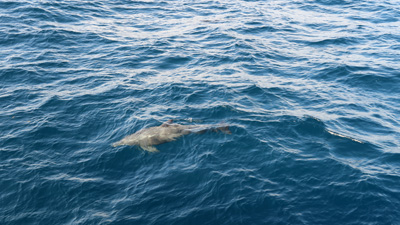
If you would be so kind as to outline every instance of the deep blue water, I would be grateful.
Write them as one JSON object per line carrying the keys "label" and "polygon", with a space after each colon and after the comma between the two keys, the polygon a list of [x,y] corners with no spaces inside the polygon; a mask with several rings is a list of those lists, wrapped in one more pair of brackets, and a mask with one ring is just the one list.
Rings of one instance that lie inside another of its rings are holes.
{"label": "deep blue water", "polygon": [[[259,1],[220,0],[214,1],[130,1],[126,0],[76,1],[18,1],[0,0],[0,224],[268,224],[400,224],[400,2],[396,0],[375,1],[335,0]],[[148,153],[134,146],[112,148],[110,144],[145,127],[157,126],[170,119],[182,124],[229,124],[232,134],[215,133],[191,134],[174,141],[157,146],[159,153]]]}

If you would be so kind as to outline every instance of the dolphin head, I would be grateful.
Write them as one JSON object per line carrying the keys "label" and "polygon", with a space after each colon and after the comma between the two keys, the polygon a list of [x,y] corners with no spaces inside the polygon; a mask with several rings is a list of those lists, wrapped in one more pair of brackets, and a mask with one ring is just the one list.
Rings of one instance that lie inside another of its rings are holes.
{"label": "dolphin head", "polygon": [[135,134],[130,135],[124,138],[119,141],[113,143],[112,146],[115,147],[123,145],[137,145],[139,144],[138,140],[138,136],[135,132]]}
{"label": "dolphin head", "polygon": [[122,141],[117,141],[119,142],[114,142],[112,145],[112,147],[115,147],[123,145],[121,142]]}

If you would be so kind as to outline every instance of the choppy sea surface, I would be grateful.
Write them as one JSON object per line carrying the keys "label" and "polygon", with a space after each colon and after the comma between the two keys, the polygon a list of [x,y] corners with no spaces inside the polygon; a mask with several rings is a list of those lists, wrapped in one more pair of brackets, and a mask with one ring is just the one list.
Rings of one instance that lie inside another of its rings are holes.
{"label": "choppy sea surface", "polygon": [[[233,0],[199,1],[178,0],[158,1],[103,0],[99,1],[18,1],[0,0],[0,224],[227,224],[400,224],[400,4],[399,0],[367,1],[344,0],[248,1]],[[111,147],[112,143],[140,129],[159,125],[170,119],[183,125],[229,123],[232,134],[210,132],[187,135],[175,141],[159,145],[159,153],[148,153],[134,146]]]}

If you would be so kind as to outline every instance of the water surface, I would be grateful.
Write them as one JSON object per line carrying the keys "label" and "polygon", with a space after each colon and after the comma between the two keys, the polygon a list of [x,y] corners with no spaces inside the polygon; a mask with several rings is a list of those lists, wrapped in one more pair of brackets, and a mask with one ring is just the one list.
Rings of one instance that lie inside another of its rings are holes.
{"label": "water surface", "polygon": [[[400,96],[400,6],[397,0],[359,2],[351,0],[320,1],[176,1],[16,1],[2,0],[0,7],[0,224],[400,224]],[[142,128],[159,125],[169,119],[184,124],[230,124],[232,135],[218,133],[192,134],[159,146],[160,153],[150,154],[135,147],[111,148],[111,143]]]}

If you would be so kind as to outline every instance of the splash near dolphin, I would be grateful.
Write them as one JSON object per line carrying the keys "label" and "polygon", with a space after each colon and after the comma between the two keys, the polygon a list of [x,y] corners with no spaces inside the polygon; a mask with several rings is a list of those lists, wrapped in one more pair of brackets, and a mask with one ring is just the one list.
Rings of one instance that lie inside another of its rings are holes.
{"label": "splash near dolphin", "polygon": [[192,133],[202,133],[210,130],[211,131],[218,132],[220,131],[227,134],[231,134],[229,126],[225,125],[209,125],[211,124],[203,125],[183,125],[175,123],[171,120],[169,120],[161,125],[140,130],[133,134],[129,135],[125,137],[119,141],[112,144],[113,147],[124,145],[133,145],[138,146],[144,150],[151,152],[159,152],[154,146],[164,143],[173,141],[182,136]]}

